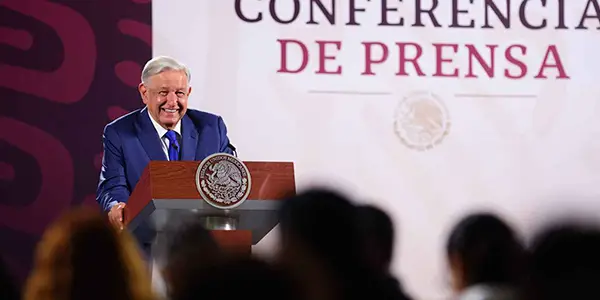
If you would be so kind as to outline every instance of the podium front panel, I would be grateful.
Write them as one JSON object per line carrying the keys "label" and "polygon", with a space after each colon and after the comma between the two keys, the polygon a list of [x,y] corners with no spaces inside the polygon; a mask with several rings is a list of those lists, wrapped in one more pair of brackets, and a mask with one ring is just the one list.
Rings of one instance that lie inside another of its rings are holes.
{"label": "podium front panel", "polygon": [[197,219],[205,222],[207,229],[226,230],[250,230],[252,233],[252,245],[256,244],[277,225],[278,221],[277,216],[279,201],[265,200],[247,200],[239,206],[231,210],[226,210],[218,209],[214,207],[202,200],[186,199],[153,199],[142,210],[129,224],[129,229],[133,231],[143,222],[158,234],[162,232],[167,232],[175,230],[186,220]]}

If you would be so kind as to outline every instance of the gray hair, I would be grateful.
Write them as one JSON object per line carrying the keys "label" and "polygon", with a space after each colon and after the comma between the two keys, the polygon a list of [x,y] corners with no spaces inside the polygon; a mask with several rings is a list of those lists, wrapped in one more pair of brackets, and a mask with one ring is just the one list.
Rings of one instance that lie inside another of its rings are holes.
{"label": "gray hair", "polygon": [[153,58],[146,63],[142,71],[141,80],[143,84],[147,85],[149,78],[153,76],[161,73],[165,71],[173,70],[178,71],[184,71],[187,77],[188,85],[190,84],[191,80],[191,73],[187,66],[179,62],[173,58],[166,56],[159,56],[154,58]]}

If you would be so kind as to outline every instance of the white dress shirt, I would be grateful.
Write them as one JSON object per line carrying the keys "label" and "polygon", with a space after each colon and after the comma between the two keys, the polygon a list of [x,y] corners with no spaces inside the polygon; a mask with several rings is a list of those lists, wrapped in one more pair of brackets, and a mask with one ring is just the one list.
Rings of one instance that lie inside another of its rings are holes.
{"label": "white dress shirt", "polygon": [[[162,143],[161,143],[163,151],[164,152],[167,159],[168,160],[169,160],[169,156],[168,152],[169,146],[170,143],[168,138],[165,136],[168,131],[168,130],[164,128],[151,117],[149,113],[148,116],[151,120],[155,128]],[[179,121],[175,126],[173,130],[174,131],[176,132],[178,136],[178,140],[180,140],[181,134],[181,121]]]}

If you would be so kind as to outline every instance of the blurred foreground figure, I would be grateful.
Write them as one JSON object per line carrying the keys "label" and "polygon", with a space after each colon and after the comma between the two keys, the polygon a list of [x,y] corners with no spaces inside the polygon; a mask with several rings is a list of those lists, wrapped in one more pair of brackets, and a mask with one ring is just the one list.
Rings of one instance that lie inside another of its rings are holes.
{"label": "blurred foreground figure", "polygon": [[395,232],[394,223],[389,215],[381,209],[372,205],[365,205],[357,207],[359,222],[363,235],[363,244],[365,249],[366,257],[376,272],[387,275],[389,288],[395,288],[398,295],[398,299],[410,299],[403,289],[399,281],[390,273],[390,269],[393,258],[395,239]]}
{"label": "blurred foreground figure", "polygon": [[185,221],[182,226],[176,229],[168,246],[166,258],[166,263],[163,272],[163,276],[166,282],[167,288],[169,294],[175,293],[183,289],[187,288],[188,280],[186,277],[192,276],[190,279],[196,281],[199,274],[195,274],[196,270],[202,269],[218,262],[224,257],[222,250],[208,230],[207,230],[199,220],[190,219]]}
{"label": "blurred foreground figure", "polygon": [[0,257],[0,299],[5,300],[16,300],[20,299],[20,292],[17,285],[15,279],[11,275],[7,265],[2,257]]}
{"label": "blurred foreground figure", "polygon": [[304,298],[313,300],[328,299],[344,300],[351,299],[401,299],[394,288],[390,287],[387,281],[387,276],[374,270],[365,257],[361,230],[359,228],[359,220],[355,206],[345,197],[333,191],[324,189],[314,189],[303,192],[284,201],[279,213],[281,236],[281,244],[278,262],[289,270],[305,292]]}
{"label": "blurred foreground figure", "polygon": [[528,289],[527,299],[536,300],[551,300],[576,299],[580,300],[593,299],[600,299],[600,227],[590,224],[581,224],[565,222],[548,228],[537,235],[531,249],[531,274]]}
{"label": "blurred foreground figure", "polygon": [[226,259],[221,259],[211,263],[191,266],[184,269],[178,278],[177,288],[171,291],[170,300],[229,300],[250,299],[273,300],[293,300],[300,299],[296,289],[285,273],[256,258],[232,256]]}
{"label": "blurred foreground figure", "polygon": [[525,250],[513,230],[502,220],[492,214],[483,213],[470,215],[460,221],[453,229],[448,239],[446,252],[452,275],[453,287],[460,300],[504,300],[521,299],[520,295],[525,271]]}
{"label": "blurred foreground figure", "polygon": [[107,221],[103,215],[94,210],[76,209],[65,214],[47,229],[37,247],[35,258],[34,267],[25,287],[24,300],[150,300],[155,299],[151,289],[149,271],[145,269],[143,261],[134,241],[127,231],[120,231]]}
{"label": "blurred foreground figure", "polygon": [[360,221],[360,225],[364,233],[364,242],[367,254],[367,257],[374,267],[384,272],[388,272],[393,259],[394,237],[394,227],[393,222],[386,212],[376,207],[371,205],[358,206],[358,213]]}

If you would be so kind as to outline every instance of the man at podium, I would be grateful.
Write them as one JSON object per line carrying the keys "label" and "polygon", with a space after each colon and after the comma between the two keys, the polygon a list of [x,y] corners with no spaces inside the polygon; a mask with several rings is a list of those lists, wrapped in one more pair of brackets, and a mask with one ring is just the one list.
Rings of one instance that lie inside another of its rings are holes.
{"label": "man at podium", "polygon": [[[105,126],[103,134],[103,158],[96,198],[97,202],[108,215],[110,222],[123,229],[123,210],[143,171],[151,160],[176,160],[199,161],[214,153],[227,153],[232,154],[235,149],[229,142],[226,125],[220,116],[197,110],[187,108],[188,98],[192,90],[190,84],[191,74],[188,68],[173,58],[161,56],[152,59],[146,63],[141,75],[141,82],[138,87],[139,92],[145,107],[131,112],[117,119]],[[153,240],[153,234],[141,224],[134,232],[145,252]]]}

